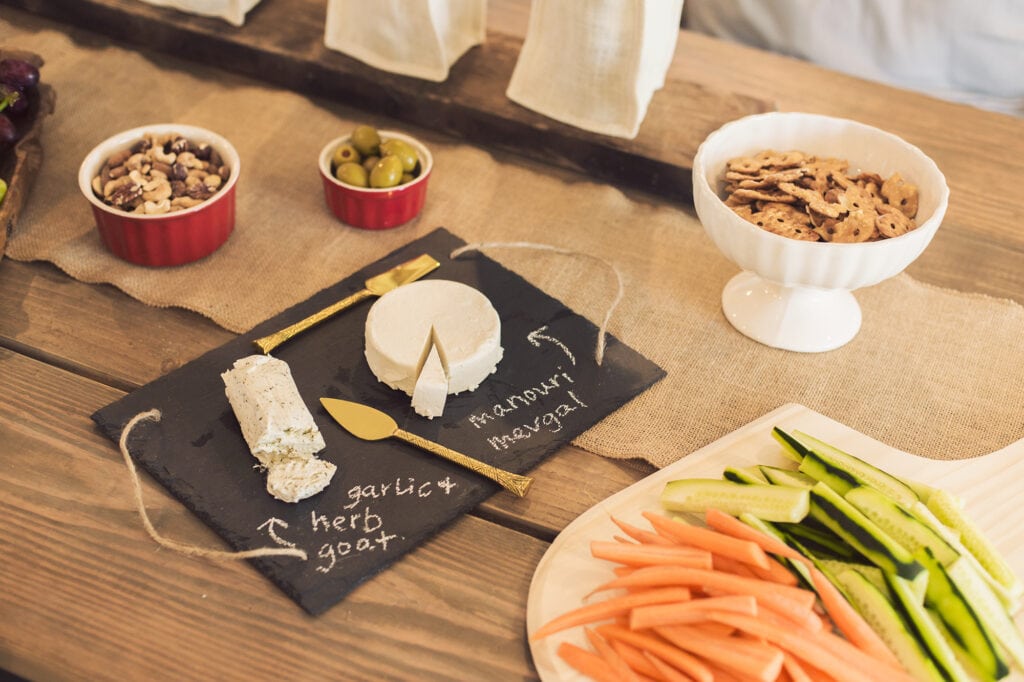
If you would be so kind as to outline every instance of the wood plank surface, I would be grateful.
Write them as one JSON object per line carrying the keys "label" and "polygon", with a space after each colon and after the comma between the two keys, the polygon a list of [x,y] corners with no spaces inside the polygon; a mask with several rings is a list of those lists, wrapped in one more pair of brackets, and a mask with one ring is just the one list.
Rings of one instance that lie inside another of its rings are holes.
{"label": "wood plank surface", "polygon": [[[290,679],[507,679],[533,676],[524,640],[526,597],[530,576],[547,543],[468,515],[353,592],[342,604],[314,620],[244,562],[211,562],[160,549],[145,535],[134,508],[128,475],[119,453],[93,427],[89,414],[121,392],[7,350],[0,350],[0,442],[4,442],[4,466],[0,468],[0,533],[5,546],[0,582],[4,626],[0,663],[31,679],[191,679],[199,670],[207,680],[283,677]],[[168,536],[202,546],[223,548],[212,532],[155,484],[146,480],[143,492],[155,526]]]}

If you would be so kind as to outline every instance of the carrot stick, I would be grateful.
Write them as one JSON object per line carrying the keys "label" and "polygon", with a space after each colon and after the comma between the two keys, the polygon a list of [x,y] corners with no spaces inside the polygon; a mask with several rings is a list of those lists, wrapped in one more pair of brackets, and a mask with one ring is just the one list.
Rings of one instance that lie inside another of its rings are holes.
{"label": "carrot stick", "polygon": [[689,547],[652,545],[600,541],[594,540],[590,546],[592,556],[626,565],[672,564],[710,569],[712,564],[712,555],[706,551]]}
{"label": "carrot stick", "polygon": [[776,538],[764,534],[731,515],[714,508],[709,508],[705,513],[705,521],[709,527],[738,539],[746,540],[755,543],[766,552],[793,559],[804,560],[803,555]]}
{"label": "carrot stick", "polygon": [[655,668],[665,682],[692,682],[692,678],[650,653],[645,651],[641,653]]}
{"label": "carrot stick", "polygon": [[646,652],[631,644],[618,640],[610,640],[610,645],[620,656],[637,674],[657,680],[660,682],[667,682],[664,676],[659,670],[648,658]]}
{"label": "carrot stick", "polygon": [[710,528],[704,528],[687,524],[660,514],[645,511],[641,514],[649,521],[656,530],[682,543],[706,549],[716,554],[721,554],[749,564],[767,568],[768,564],[764,550],[755,543],[738,539]]}
{"label": "carrot stick", "polygon": [[613,516],[611,520],[627,535],[637,541],[646,544],[668,545],[669,546],[679,544],[671,539],[658,534],[638,527],[621,520]]}
{"label": "carrot stick", "polygon": [[557,649],[557,653],[566,663],[579,672],[599,682],[619,682],[619,678],[615,672],[600,655],[568,642],[562,642]]}
{"label": "carrot stick", "polygon": [[[725,637],[703,631],[699,626],[685,625],[672,625],[654,628],[656,632],[678,647],[692,652],[718,665],[759,682],[771,682],[777,678],[782,668],[784,656],[782,650],[775,646],[740,637]],[[709,612],[713,614],[725,612]]]}
{"label": "carrot stick", "polygon": [[832,582],[810,561],[806,561],[814,586],[829,616],[840,631],[851,642],[867,653],[896,667],[902,669],[902,665],[889,647]]}
{"label": "carrot stick", "polygon": [[720,571],[754,579],[760,579],[752,566],[731,558],[717,554],[712,554],[712,566],[714,570]]}
{"label": "carrot stick", "polygon": [[647,633],[635,632],[624,627],[616,625],[601,625],[596,628],[600,634],[611,640],[620,640],[635,646],[643,651],[647,651],[694,678],[698,682],[713,682],[713,676],[709,668],[698,658],[659,637]]}
{"label": "carrot stick", "polygon": [[802,562],[810,571],[814,587],[826,610],[838,629],[852,642],[873,656],[894,666],[902,668],[895,656],[877,633],[854,608],[834,585],[814,566],[813,562],[776,538],[767,535],[730,515],[715,509],[708,509],[705,514],[705,520],[711,527],[735,537],[755,542],[767,552]]}
{"label": "carrot stick", "polygon": [[790,611],[783,612],[775,609],[772,603],[758,602],[759,609],[757,615],[761,619],[771,623],[780,628],[791,629],[796,628],[811,633],[818,633],[826,630],[825,620],[814,610],[801,614]]}
{"label": "carrot stick", "polygon": [[[838,636],[826,632],[810,635],[804,632],[781,629],[752,617],[739,614],[721,612],[710,614],[709,618],[728,624],[773,643],[834,678],[839,682],[876,682],[880,680],[910,682],[913,678],[903,671],[873,657],[850,644]],[[843,643],[850,649],[841,649]]]}
{"label": "carrot stick", "polygon": [[726,596],[636,607],[630,611],[629,627],[634,630],[674,624],[691,624],[707,620],[707,614],[709,610],[731,611],[751,615],[757,615],[758,607],[756,599],[749,595],[732,595]]}
{"label": "carrot stick", "polygon": [[699,586],[734,594],[748,594],[756,597],[765,603],[770,603],[777,610],[798,614],[810,611],[816,602],[816,595],[809,590],[770,583],[756,579],[747,578],[717,571],[666,565],[637,568],[628,575],[616,578],[596,588],[595,592],[610,589],[636,587],[650,587],[671,585],[682,586]]}
{"label": "carrot stick", "polygon": [[531,636],[531,640],[537,640],[571,627],[590,624],[601,620],[605,620],[628,614],[634,607],[660,603],[685,601],[691,598],[691,591],[685,587],[673,586],[627,594],[610,598],[602,601],[584,605],[555,617],[537,629]]}
{"label": "carrot stick", "polygon": [[605,639],[589,628],[585,628],[585,633],[590,643],[596,651],[608,664],[618,679],[622,682],[639,682],[638,676]]}
{"label": "carrot stick", "polygon": [[813,682],[812,678],[800,663],[798,659],[788,652],[785,652],[785,656],[783,666],[785,671],[793,682]]}

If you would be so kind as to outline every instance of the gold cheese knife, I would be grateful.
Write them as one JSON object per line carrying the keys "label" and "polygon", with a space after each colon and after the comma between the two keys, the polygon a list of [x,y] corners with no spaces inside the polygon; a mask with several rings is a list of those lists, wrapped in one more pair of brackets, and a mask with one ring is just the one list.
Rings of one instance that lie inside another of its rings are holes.
{"label": "gold cheese knife", "polygon": [[366,440],[379,440],[391,437],[400,439],[469,469],[496,482],[519,497],[525,496],[533,481],[530,477],[515,474],[492,466],[412,433],[400,429],[395,421],[386,413],[364,404],[333,398],[321,398],[320,402],[331,416],[343,427],[356,437]]}
{"label": "gold cheese knife", "polygon": [[270,335],[257,339],[253,343],[265,354],[296,335],[370,296],[380,296],[402,285],[417,280],[439,267],[440,263],[426,253],[418,257],[403,263],[387,271],[372,277],[365,281],[363,289],[325,308],[290,326]]}

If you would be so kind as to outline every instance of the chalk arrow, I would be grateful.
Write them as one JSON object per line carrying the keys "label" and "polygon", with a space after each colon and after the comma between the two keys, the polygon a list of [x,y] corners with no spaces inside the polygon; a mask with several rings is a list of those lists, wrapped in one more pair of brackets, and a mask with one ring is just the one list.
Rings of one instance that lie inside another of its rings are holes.
{"label": "chalk arrow", "polygon": [[295,547],[295,543],[286,540],[277,535],[276,526],[287,530],[288,526],[288,523],[282,520],[272,517],[258,527],[259,530],[267,529],[267,533],[272,540],[278,544],[289,547]]}
{"label": "chalk arrow", "polygon": [[559,347],[567,356],[574,366],[576,361],[574,356],[566,345],[556,338],[542,333],[549,328],[545,325],[540,328],[530,332],[527,336],[528,341],[535,347],[540,347],[540,340],[548,341]]}

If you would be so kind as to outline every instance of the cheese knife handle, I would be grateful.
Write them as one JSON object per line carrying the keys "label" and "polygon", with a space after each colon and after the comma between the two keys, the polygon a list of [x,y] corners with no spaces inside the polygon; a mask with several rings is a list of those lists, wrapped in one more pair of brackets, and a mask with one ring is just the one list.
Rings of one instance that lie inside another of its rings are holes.
{"label": "cheese knife handle", "polygon": [[285,328],[270,335],[254,340],[254,344],[265,354],[269,352],[291,338],[343,310],[373,295],[368,289],[363,289]]}
{"label": "cheese knife handle", "polygon": [[417,435],[397,428],[393,436],[466,468],[498,483],[504,488],[519,497],[525,496],[533,481],[531,477],[523,476],[497,468]]}

